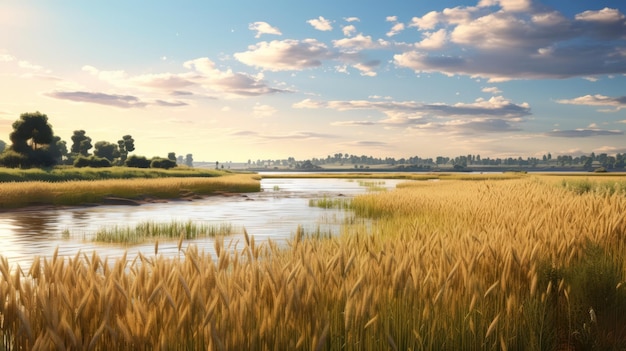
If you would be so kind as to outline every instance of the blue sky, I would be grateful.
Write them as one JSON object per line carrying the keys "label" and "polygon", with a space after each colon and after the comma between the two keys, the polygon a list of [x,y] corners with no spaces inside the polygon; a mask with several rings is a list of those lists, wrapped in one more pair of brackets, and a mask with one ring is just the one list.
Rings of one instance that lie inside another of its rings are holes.
{"label": "blue sky", "polygon": [[387,157],[428,157],[479,154],[483,157],[505,157],[626,152],[626,6],[622,1],[490,0],[462,1],[314,1],[310,2],[210,1],[21,1],[0,2],[0,139],[8,142],[11,125],[21,113],[39,111],[47,114],[56,134],[69,143],[73,130],[84,129],[93,141],[115,141],[130,133],[136,141],[136,153],[150,157],[192,153],[196,161],[239,161],[288,158],[304,159],[338,153]]}

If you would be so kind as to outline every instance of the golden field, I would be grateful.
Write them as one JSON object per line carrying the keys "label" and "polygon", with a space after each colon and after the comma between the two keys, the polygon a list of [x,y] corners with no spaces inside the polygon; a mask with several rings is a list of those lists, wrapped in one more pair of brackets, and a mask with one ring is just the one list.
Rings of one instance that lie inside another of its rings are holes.
{"label": "golden field", "polygon": [[77,253],[73,259],[36,259],[31,267],[16,268],[4,259],[0,262],[0,297],[0,341],[6,349],[39,349],[252,350],[620,350],[626,348],[625,233],[626,195],[623,177],[596,177],[521,176],[498,179],[449,179],[404,183],[397,190],[358,196],[349,205],[359,215],[375,219],[372,225],[345,225],[341,234],[332,238],[313,237],[296,228],[293,240],[287,248],[274,244],[258,245],[246,234],[244,242],[228,244],[218,238],[216,242],[217,260],[190,246],[177,258],[139,256],[138,260],[109,262],[95,254]]}

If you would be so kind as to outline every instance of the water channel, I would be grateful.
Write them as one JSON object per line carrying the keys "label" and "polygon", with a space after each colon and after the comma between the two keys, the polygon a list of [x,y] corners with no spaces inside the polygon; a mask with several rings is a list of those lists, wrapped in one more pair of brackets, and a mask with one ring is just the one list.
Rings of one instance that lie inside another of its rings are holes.
{"label": "water channel", "polygon": [[[28,210],[0,213],[0,256],[7,258],[13,269],[17,263],[23,269],[28,269],[34,257],[50,258],[57,249],[59,257],[73,257],[79,252],[90,255],[95,250],[101,258],[109,257],[109,261],[121,256],[126,252],[130,260],[139,252],[147,256],[154,255],[154,242],[130,246],[96,243],[89,239],[98,228],[118,226],[125,227],[148,221],[167,223],[174,221],[214,224],[227,224],[237,228],[244,228],[258,243],[270,239],[279,243],[289,241],[300,224],[308,233],[319,228],[322,232],[337,233],[343,219],[351,214],[344,211],[323,209],[309,206],[309,199],[341,196],[350,197],[367,192],[368,188],[358,181],[349,179],[262,179],[261,184],[262,192],[229,197],[217,196],[191,201],[174,201],[133,206],[105,205],[90,207],[78,207],[33,211]],[[214,238],[204,238],[184,242],[183,247],[196,244],[200,250],[214,255]],[[177,240],[167,241],[160,240],[158,254],[163,255],[179,255]],[[243,241],[243,234],[238,231],[223,240],[226,244],[239,240]],[[385,180],[379,186],[392,190],[401,180]]]}

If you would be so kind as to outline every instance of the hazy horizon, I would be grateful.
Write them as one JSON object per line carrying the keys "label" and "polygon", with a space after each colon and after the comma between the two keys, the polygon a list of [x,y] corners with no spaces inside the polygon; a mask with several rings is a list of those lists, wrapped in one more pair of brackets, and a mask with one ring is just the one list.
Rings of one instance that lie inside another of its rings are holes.
{"label": "hazy horizon", "polygon": [[0,139],[8,143],[12,124],[22,113],[39,111],[48,115],[55,133],[69,144],[73,130],[84,129],[92,140],[115,142],[128,133],[136,140],[136,154],[150,157],[192,153],[195,161],[214,160],[240,162],[259,159],[310,159],[338,153],[400,158],[479,154],[485,157],[540,157],[545,154],[626,153],[626,4],[620,1],[488,0],[399,3],[318,1],[309,3],[237,1],[219,3],[154,1],[147,3],[118,1],[92,2],[26,0],[0,3],[0,28],[5,34],[0,43]]}

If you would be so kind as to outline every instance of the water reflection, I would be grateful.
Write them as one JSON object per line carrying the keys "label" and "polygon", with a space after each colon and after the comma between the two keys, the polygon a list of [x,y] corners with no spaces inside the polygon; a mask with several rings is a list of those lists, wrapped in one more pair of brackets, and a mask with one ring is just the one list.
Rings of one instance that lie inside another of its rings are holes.
{"label": "water reflection", "polygon": [[[259,242],[269,239],[282,242],[290,238],[300,224],[308,232],[316,231],[337,233],[342,221],[351,214],[340,211],[308,207],[309,199],[327,196],[351,196],[368,191],[357,182],[344,179],[265,179],[261,181],[262,192],[243,196],[215,197],[192,201],[176,201],[138,206],[103,206],[57,209],[41,211],[23,211],[8,213],[0,213],[0,255],[6,257],[12,265],[19,264],[22,268],[29,267],[34,256],[51,257],[57,248],[59,256],[75,256],[78,251],[89,254],[96,250],[101,257],[118,258],[127,250],[130,261],[139,252],[145,255],[154,255],[154,243],[130,246],[97,244],[88,240],[97,229],[107,226],[133,226],[138,223],[148,221],[162,222],[179,221],[191,221],[210,224],[228,223],[237,228],[243,228]],[[185,242],[184,247],[197,244],[199,251],[214,254],[214,239],[204,238]],[[159,243],[159,255],[178,255],[177,241]],[[235,234],[224,241],[243,241],[243,234]],[[399,180],[386,180],[384,186],[393,189]],[[71,233],[70,239],[65,236],[67,232]]]}

